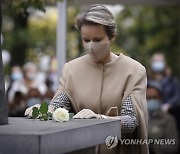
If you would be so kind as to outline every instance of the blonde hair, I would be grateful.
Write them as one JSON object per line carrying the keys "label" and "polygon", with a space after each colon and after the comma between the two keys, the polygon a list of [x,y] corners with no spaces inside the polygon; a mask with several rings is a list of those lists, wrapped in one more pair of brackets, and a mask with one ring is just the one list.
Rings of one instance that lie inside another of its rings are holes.
{"label": "blonde hair", "polygon": [[96,5],[92,5],[87,9],[79,13],[76,18],[75,23],[75,27],[79,30],[81,30],[81,27],[84,25],[99,25],[99,24],[104,26],[106,32],[109,38],[112,38],[116,33],[116,26],[114,18],[112,14],[109,9],[105,6],[100,4],[94,4]]}

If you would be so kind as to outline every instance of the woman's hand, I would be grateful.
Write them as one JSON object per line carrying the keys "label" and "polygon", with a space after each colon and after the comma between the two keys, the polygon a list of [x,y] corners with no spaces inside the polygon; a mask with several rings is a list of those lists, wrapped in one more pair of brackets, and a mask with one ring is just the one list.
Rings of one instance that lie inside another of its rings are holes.
{"label": "woman's hand", "polygon": [[35,107],[40,108],[40,104],[36,104],[26,109],[24,115],[30,117],[32,117],[33,107]]}
{"label": "woman's hand", "polygon": [[96,118],[100,118],[102,117],[98,114],[95,114],[92,110],[88,109],[84,109],[79,112],[74,116],[72,117],[75,119],[85,119]]}

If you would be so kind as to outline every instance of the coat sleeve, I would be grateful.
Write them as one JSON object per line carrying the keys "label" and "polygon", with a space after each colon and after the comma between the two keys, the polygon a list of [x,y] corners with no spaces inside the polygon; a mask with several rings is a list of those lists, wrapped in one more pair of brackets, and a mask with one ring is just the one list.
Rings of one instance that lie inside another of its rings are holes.
{"label": "coat sleeve", "polygon": [[[133,84],[134,82],[132,89],[131,93],[130,93],[132,100],[136,113],[139,123],[135,132],[138,139],[147,140],[148,138],[148,113],[147,109],[146,94],[147,82],[146,71],[144,67],[143,66],[138,70],[137,71],[135,75],[134,73],[134,79]],[[144,145],[140,145],[140,149],[139,154],[147,154],[149,153],[148,146],[147,144],[142,144]]]}
{"label": "coat sleeve", "polygon": [[140,123],[145,125],[143,126],[146,131],[148,127],[148,116],[147,105],[146,96],[147,82],[146,71],[144,67],[140,67],[142,68],[138,71],[137,70],[137,74],[135,74],[134,84],[134,88],[133,86],[132,91],[130,95],[131,95],[133,104],[135,108],[136,113],[138,117],[139,122],[140,120],[141,122],[142,119],[143,123],[142,122]]}
{"label": "coat sleeve", "polygon": [[130,95],[128,95],[128,96],[123,103],[122,108],[120,115],[120,117],[122,125],[122,133],[133,133],[135,129],[136,129],[138,125],[138,121],[135,110],[133,105],[132,100]]}

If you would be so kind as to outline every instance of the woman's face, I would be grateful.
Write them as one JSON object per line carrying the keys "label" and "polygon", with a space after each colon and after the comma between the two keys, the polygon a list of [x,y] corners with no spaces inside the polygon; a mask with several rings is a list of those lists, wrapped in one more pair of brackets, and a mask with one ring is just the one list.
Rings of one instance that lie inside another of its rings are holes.
{"label": "woman's face", "polygon": [[106,33],[105,29],[103,25],[83,25],[81,28],[81,32],[83,45],[92,41],[93,42],[100,43],[104,43],[108,42],[109,38]]}

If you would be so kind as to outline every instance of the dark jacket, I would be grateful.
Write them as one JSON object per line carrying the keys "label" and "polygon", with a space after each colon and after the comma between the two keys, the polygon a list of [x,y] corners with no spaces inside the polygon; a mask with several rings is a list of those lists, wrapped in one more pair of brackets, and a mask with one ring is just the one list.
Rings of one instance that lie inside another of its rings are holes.
{"label": "dark jacket", "polygon": [[161,83],[162,85],[162,90],[163,102],[165,103],[169,103],[173,106],[178,104],[180,100],[180,86],[177,78],[175,77],[167,77],[163,79]]}

